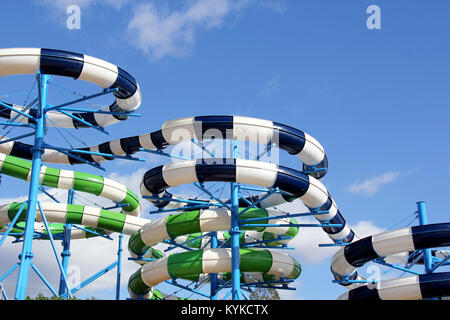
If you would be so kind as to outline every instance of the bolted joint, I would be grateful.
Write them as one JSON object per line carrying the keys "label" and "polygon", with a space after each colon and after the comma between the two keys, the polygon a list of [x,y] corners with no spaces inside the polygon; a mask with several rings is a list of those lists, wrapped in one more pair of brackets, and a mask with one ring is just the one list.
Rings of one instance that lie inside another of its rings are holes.
{"label": "bolted joint", "polygon": [[71,256],[71,252],[69,250],[65,250],[61,252],[61,256],[64,257],[69,257]]}
{"label": "bolted joint", "polygon": [[234,227],[230,229],[230,234],[233,235],[239,234],[241,233],[241,229],[240,231],[239,227]]}
{"label": "bolted joint", "polygon": [[[32,259],[34,256],[35,255],[31,252],[26,252],[25,254],[25,258],[28,259]],[[22,260],[22,254],[19,254],[18,258],[20,259],[18,260]]]}

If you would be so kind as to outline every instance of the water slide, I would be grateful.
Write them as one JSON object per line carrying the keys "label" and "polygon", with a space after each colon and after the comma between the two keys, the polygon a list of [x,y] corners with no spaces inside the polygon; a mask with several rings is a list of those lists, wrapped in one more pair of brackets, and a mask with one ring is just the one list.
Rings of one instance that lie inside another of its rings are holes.
{"label": "water slide", "polygon": [[[259,223],[271,222],[280,224],[295,223],[294,218],[277,218],[278,212],[273,207],[299,198],[323,226],[323,230],[335,243],[347,244],[333,259],[332,270],[336,278],[360,278],[354,270],[365,259],[372,259],[369,240],[358,238],[347,224],[336,203],[320,180],[327,173],[328,161],[323,148],[319,142],[305,132],[277,122],[240,116],[198,116],[166,121],[160,130],[140,135],[113,140],[95,146],[62,151],[46,146],[43,151],[42,161],[61,164],[98,163],[112,160],[113,156],[127,156],[145,149],[157,151],[192,140],[201,142],[209,131],[234,140],[247,140],[276,142],[278,148],[298,157],[303,164],[300,170],[261,161],[229,158],[187,160],[172,162],[153,168],[145,173],[140,188],[141,194],[159,208],[176,209],[181,207],[183,197],[172,193],[167,189],[187,184],[214,181],[247,184],[280,191],[241,199],[238,205],[244,209],[251,205],[240,219],[269,218]],[[153,287],[170,278],[197,279],[207,273],[218,273],[226,277],[231,271],[231,249],[203,247],[194,242],[192,250],[167,256],[152,247],[166,239],[182,240],[206,232],[230,230],[231,211],[217,204],[226,200],[196,200],[197,206],[184,208],[182,212],[153,221],[140,217],[139,197],[126,187],[106,177],[75,171],[41,166],[40,185],[61,189],[71,189],[105,198],[122,205],[121,212],[79,205],[41,202],[41,206],[50,223],[51,232],[60,233],[64,223],[79,225],[104,233],[115,232],[131,235],[128,246],[131,256],[155,259],[144,264],[129,279],[129,291],[132,297],[159,299],[166,297]],[[51,110],[47,111],[48,124],[63,128],[105,127],[128,119],[127,113],[137,110],[141,103],[141,94],[136,80],[124,70],[103,60],[76,53],[52,49],[15,48],[0,50],[0,76],[38,73],[70,77],[90,82],[113,92],[115,99],[102,113]],[[243,282],[261,279],[297,278],[301,271],[300,263],[289,255],[275,250],[240,248],[240,267]],[[29,181],[34,146],[2,137],[0,147],[0,172],[19,179]],[[279,241],[280,235],[291,239],[297,235],[299,228],[286,226],[269,227],[252,226],[250,221],[241,239],[255,239],[273,240],[272,245],[281,245],[289,240]],[[15,122],[32,123],[36,110],[28,107],[0,102],[0,116]],[[14,230],[21,230],[26,211],[22,203],[13,203],[0,206],[0,224],[9,224],[21,210]],[[350,288],[350,292],[343,298],[370,297],[355,293],[362,288]],[[410,250],[411,246],[393,246],[387,241],[389,248],[395,247],[399,250]],[[85,232],[74,233],[73,238],[87,237]],[[37,226],[43,220],[38,209],[36,214]],[[380,237],[382,244],[393,237]],[[380,250],[379,255],[396,253]],[[426,283],[427,279],[416,279],[418,283]],[[426,241],[413,248],[431,244]],[[189,134],[179,135],[180,130]],[[426,289],[421,297],[429,293]]]}
{"label": "water slide", "polygon": [[[366,280],[357,272],[358,268],[375,259],[392,257],[398,255],[405,257],[412,251],[446,246],[450,245],[450,223],[437,223],[410,227],[382,233],[356,241],[339,250],[332,258],[331,270],[336,280],[346,279],[360,281]],[[349,290],[340,296],[339,299],[346,300],[414,300],[450,296],[450,272],[434,272],[430,273],[379,281],[374,285],[363,285],[356,283],[346,285]]]}

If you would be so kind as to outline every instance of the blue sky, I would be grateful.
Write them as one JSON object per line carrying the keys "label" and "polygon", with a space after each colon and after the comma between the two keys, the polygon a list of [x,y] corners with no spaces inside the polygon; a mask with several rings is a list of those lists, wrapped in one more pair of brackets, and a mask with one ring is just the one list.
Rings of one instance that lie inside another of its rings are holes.
{"label": "blue sky", "polygon": [[[90,145],[112,139],[158,130],[164,121],[192,115],[233,114],[257,117],[287,124],[308,132],[322,143],[329,158],[329,172],[323,180],[350,225],[357,226],[363,234],[387,229],[415,211],[416,201],[423,200],[428,204],[430,222],[446,221],[450,171],[450,132],[448,128],[450,91],[450,45],[448,40],[450,3],[444,0],[427,1],[346,1],[230,0],[177,2],[126,0],[62,0],[57,2],[49,0],[3,2],[0,23],[3,47],[45,47],[80,52],[117,64],[133,75],[140,84],[143,102],[139,112],[141,116],[110,128],[110,137],[80,131],[78,135]],[[333,299],[345,290],[331,283],[329,250],[317,247],[322,230],[306,230],[301,247],[295,254],[304,266],[297,291],[285,297],[308,299]],[[116,177],[129,181],[130,170],[136,170],[136,178],[161,160],[151,158],[149,163],[134,163],[125,168],[121,162],[105,165]],[[0,189],[2,200],[24,195],[24,184],[4,176]],[[2,95],[27,89],[32,82],[19,77],[0,79]],[[81,30],[66,29],[66,7],[77,3],[81,9]],[[366,26],[367,6],[377,4],[381,10],[381,30],[369,30]],[[86,292],[103,297],[113,297],[114,292],[106,288]],[[297,167],[299,162],[286,156],[285,165]],[[8,248],[12,264],[16,256],[12,247]],[[105,254],[106,265],[114,256]]]}

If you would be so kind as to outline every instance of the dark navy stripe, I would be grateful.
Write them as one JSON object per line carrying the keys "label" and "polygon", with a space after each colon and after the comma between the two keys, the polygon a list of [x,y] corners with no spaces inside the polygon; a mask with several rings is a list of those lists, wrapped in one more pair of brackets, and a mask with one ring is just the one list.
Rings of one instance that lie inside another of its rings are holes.
{"label": "dark navy stripe", "polygon": [[422,296],[424,299],[437,297],[450,296],[450,272],[444,272],[442,273],[423,274],[419,275],[419,283]]}
{"label": "dark navy stripe", "polygon": [[349,291],[348,295],[348,299],[351,300],[361,300],[376,301],[381,300],[377,289],[373,288],[369,288],[368,286],[362,286],[357,288],[356,288]]}
{"label": "dark navy stripe", "polygon": [[[82,161],[68,155],[68,158],[69,164],[73,165],[78,164],[84,163]],[[76,156],[78,156],[78,155],[72,152],[68,152],[68,154]]]}
{"label": "dark navy stripe", "polygon": [[[100,153],[109,154],[113,154],[111,149],[110,142],[106,142],[104,143],[103,143],[98,146],[99,152]],[[108,160],[112,160],[115,158],[111,157],[103,156],[102,157]]]}
{"label": "dark navy stripe", "polygon": [[[0,106],[0,117],[8,119],[10,119],[11,114],[11,110],[1,105]],[[2,101],[2,103],[11,107],[13,106],[12,104]]]}
{"label": "dark navy stripe", "polygon": [[[333,268],[330,268],[331,272],[333,275],[335,280],[341,281],[348,280],[355,280],[358,278],[358,274],[359,273],[355,272],[348,276],[344,276],[340,275],[333,270]],[[339,284],[343,286],[348,286],[353,285],[353,283],[347,282],[343,282]]]}
{"label": "dark navy stripe", "polygon": [[[29,110],[28,114],[33,117],[36,118],[37,118],[37,109],[29,109]],[[29,123],[35,123],[35,121],[31,119],[27,118]]]}
{"label": "dark navy stripe", "polygon": [[165,181],[163,177],[163,166],[159,166],[154,168],[153,168],[145,173],[144,175],[143,182],[145,187],[150,193],[154,194],[158,194],[164,191],[165,191],[165,189],[169,187],[167,183]]}
{"label": "dark navy stripe", "polygon": [[444,246],[450,246],[450,223],[440,223],[436,224],[430,224],[421,226],[417,226],[411,227],[413,241],[415,249],[421,249],[437,247]]}
{"label": "dark navy stripe", "polygon": [[287,202],[291,202],[295,200],[296,198],[297,200],[297,197],[292,195],[287,195],[289,194],[282,193],[281,195],[283,199]]}
{"label": "dark navy stripe", "polygon": [[307,191],[309,186],[309,180],[308,176],[299,171],[283,166],[279,166],[277,175],[276,180],[273,186],[274,188],[278,187],[281,190],[291,194],[296,197],[300,197],[304,195]]}
{"label": "dark navy stripe", "polygon": [[115,95],[115,96],[120,99],[126,99],[132,96],[136,93],[137,89],[137,83],[135,79],[128,73],[124,70],[122,68],[118,67],[118,75],[116,80],[114,83],[110,88],[113,89],[117,88],[119,90],[113,94]]}
{"label": "dark navy stripe", "polygon": [[[69,152],[69,153],[78,157],[89,162],[95,162],[91,154],[82,153],[74,152]],[[80,161],[80,160],[69,157],[69,160],[71,164],[72,164],[84,163]],[[78,150],[89,151],[90,151],[89,147],[85,147],[87,148],[81,148]]]}
{"label": "dark navy stripe", "polygon": [[128,154],[132,154],[137,152],[141,146],[139,140],[139,136],[132,136],[134,137],[129,137],[120,139],[120,143],[121,147],[127,155]]}
{"label": "dark navy stripe", "polygon": [[303,171],[312,171],[316,169],[326,169],[314,172],[308,173],[308,175],[310,175],[316,178],[316,179],[320,179],[324,176],[326,175],[328,168],[328,160],[326,155],[325,155],[323,160],[320,163],[313,166],[309,166],[305,164],[303,164]]}
{"label": "dark navy stripe", "polygon": [[15,141],[13,144],[12,151],[11,149],[10,155],[21,158],[31,160],[33,156],[31,151],[32,147],[31,145],[22,143],[23,142]]}
{"label": "dark navy stripe", "polygon": [[[213,181],[232,182],[236,182],[236,168],[235,159],[216,159],[197,159],[195,167],[196,175],[199,182]],[[219,163],[214,163],[216,161]]]}
{"label": "dark navy stripe", "polygon": [[305,136],[303,131],[294,128],[277,122],[273,122],[274,129],[279,132],[278,133],[279,147],[284,150],[285,150],[291,154],[298,154],[303,149],[305,142]]}
{"label": "dark navy stripe", "polygon": [[[248,201],[247,203],[244,199],[240,198],[238,203],[239,207],[245,207],[249,206],[249,202],[253,204],[254,203],[259,199],[259,197],[255,195],[254,196],[250,196],[246,198],[244,198]],[[261,203],[259,203],[255,206],[260,207],[261,207]]]}
{"label": "dark navy stripe", "polygon": [[372,237],[371,236],[364,238],[348,245],[344,249],[344,254],[346,261],[350,264],[355,267],[359,267],[363,266],[366,262],[370,261],[379,257],[375,251],[372,244]]}
{"label": "dark navy stripe", "polygon": [[[89,112],[85,112],[83,113],[73,113],[73,117],[74,116],[83,120],[91,124],[96,127],[99,126],[94,116],[94,113]],[[79,128],[85,128],[89,127],[88,125],[76,119],[72,118],[74,128],[78,129]]]}
{"label": "dark navy stripe", "polygon": [[76,79],[78,78],[82,71],[84,63],[84,55],[76,53],[67,51],[41,48],[40,65],[40,69],[41,73],[48,74],[65,76],[72,77]]}
{"label": "dark navy stripe", "polygon": [[312,208],[307,206],[307,207],[311,212],[318,211],[328,211],[332,206],[333,202],[331,197],[329,193],[328,192],[328,197],[326,202],[321,206],[318,208]]}
{"label": "dark navy stripe", "polygon": [[[163,208],[171,202],[168,200],[163,200],[157,199],[159,200],[151,200],[152,203],[158,208]],[[162,197],[170,199],[174,198],[172,197],[174,196],[170,193],[166,191],[165,191]]]}
{"label": "dark navy stripe", "polygon": [[222,136],[220,138],[226,139],[227,135],[227,130],[233,130],[233,116],[223,116],[219,115],[217,116],[200,116],[194,117],[194,128],[196,137],[200,140],[204,137],[203,136],[207,130],[214,129],[220,131]]}
{"label": "dark navy stripe", "polygon": [[336,234],[340,232],[345,227],[346,223],[346,222],[339,210],[338,210],[336,214],[333,218],[328,221],[331,224],[336,224],[336,225],[340,224],[340,226],[323,227],[322,229],[327,233],[330,234]]}
{"label": "dark navy stripe", "polygon": [[165,139],[162,133],[162,130],[157,130],[159,131],[152,132],[150,135],[151,140],[154,146],[158,149],[163,149],[169,145],[168,143]]}
{"label": "dark navy stripe", "polygon": [[117,103],[116,101],[109,106],[109,111],[112,112],[117,113],[121,113],[119,114],[112,114],[113,117],[120,121],[127,120],[129,116],[127,115],[131,112],[122,109]]}
{"label": "dark navy stripe", "polygon": [[351,243],[353,240],[355,236],[355,232],[354,234],[353,230],[350,230],[350,233],[346,237],[342,239],[334,240],[334,242],[347,243]]}

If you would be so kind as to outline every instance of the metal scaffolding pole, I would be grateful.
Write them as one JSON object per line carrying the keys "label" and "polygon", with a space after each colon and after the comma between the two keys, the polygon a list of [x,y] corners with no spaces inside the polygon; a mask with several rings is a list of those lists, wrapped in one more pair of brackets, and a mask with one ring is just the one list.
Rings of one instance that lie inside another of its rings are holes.
{"label": "metal scaffolding pole", "polygon": [[15,295],[15,299],[25,300],[29,273],[33,256],[32,250],[32,246],[34,231],[34,227],[37,204],[37,198],[39,187],[39,182],[41,166],[41,157],[43,153],[43,141],[45,125],[45,111],[47,104],[47,96],[49,75],[37,73],[37,79],[39,87],[39,103],[37,108],[37,112],[35,120],[36,124],[35,133],[34,146],[32,150],[32,165],[26,216],[26,223],[22,251],[20,257],[20,266]]}

